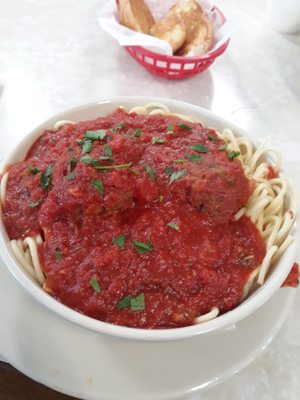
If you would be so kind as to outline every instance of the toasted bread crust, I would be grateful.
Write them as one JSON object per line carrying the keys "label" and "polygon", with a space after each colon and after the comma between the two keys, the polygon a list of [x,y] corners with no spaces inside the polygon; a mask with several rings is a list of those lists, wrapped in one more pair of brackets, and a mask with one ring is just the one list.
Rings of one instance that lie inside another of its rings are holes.
{"label": "toasted bread crust", "polygon": [[170,12],[180,16],[185,25],[187,38],[183,46],[177,51],[177,55],[185,56],[193,50],[197,49],[196,50],[197,55],[199,56],[207,52],[211,48],[213,40],[213,31],[212,26],[206,13],[201,7],[195,0],[190,0],[186,1],[181,1],[177,3],[172,7],[171,6]]}
{"label": "toasted bread crust", "polygon": [[129,28],[142,33],[149,34],[152,26],[155,22],[151,12],[146,4],[143,0],[119,0],[118,3],[119,11],[119,15],[121,24]]}
{"label": "toasted bread crust", "polygon": [[170,8],[169,13],[177,15],[181,18],[185,25],[187,34],[187,39],[195,34],[196,30],[197,31],[199,20],[202,16],[202,9],[198,3],[194,0],[189,0],[187,1],[180,1]]}
{"label": "toasted bread crust", "polygon": [[177,51],[184,43],[186,39],[186,30],[185,25],[177,15],[173,14],[169,14],[159,22],[153,25],[150,31],[152,35],[168,42],[172,46],[173,53]]}
{"label": "toasted bread crust", "polygon": [[206,53],[211,49],[213,42],[213,31],[211,23],[205,17],[203,14],[201,20],[199,20],[199,24],[197,30],[193,32],[193,35],[189,36],[183,46],[177,51],[176,55],[187,56],[190,52],[194,51],[194,56],[200,56]]}

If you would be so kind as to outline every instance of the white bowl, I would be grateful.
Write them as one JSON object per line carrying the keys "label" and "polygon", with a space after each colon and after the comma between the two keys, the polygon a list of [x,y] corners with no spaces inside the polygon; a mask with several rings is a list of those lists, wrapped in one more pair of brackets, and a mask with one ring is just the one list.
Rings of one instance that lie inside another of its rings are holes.
{"label": "white bowl", "polygon": [[[132,328],[114,325],[93,319],[71,309],[57,301],[45,292],[41,288],[16,262],[9,245],[9,239],[5,230],[1,216],[0,217],[0,250],[4,261],[10,271],[19,283],[40,303],[67,320],[87,329],[100,333],[129,339],[158,341],[184,339],[200,335],[205,335],[211,332],[222,330],[252,314],[265,303],[278,290],[288,274],[295,259],[297,239],[292,243],[281,257],[276,266],[267,278],[264,285],[234,309],[212,320],[196,325],[171,329],[152,330]],[[165,104],[174,112],[194,116],[203,120],[205,124],[219,131],[229,127],[235,134],[250,137],[246,132],[212,113],[197,106],[182,102],[168,99],[141,97],[123,97],[101,101],[77,107],[54,116],[43,123],[26,136],[15,148],[3,163],[2,167],[23,159],[32,143],[36,140],[43,130],[51,128],[57,120],[69,120],[80,121],[97,118],[108,114],[121,105],[127,110],[139,105],[144,105],[151,102],[159,102]],[[292,229],[292,234],[296,237],[296,223]]]}

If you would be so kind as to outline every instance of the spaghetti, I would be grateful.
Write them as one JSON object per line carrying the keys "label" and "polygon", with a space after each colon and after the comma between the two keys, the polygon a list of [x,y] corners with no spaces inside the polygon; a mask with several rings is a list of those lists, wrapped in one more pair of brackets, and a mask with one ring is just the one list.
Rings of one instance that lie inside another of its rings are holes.
{"label": "spaghetti", "polygon": [[[263,143],[256,149],[247,137],[236,137],[230,129],[226,129],[221,133],[217,132],[218,136],[226,142],[228,152],[233,151],[239,153],[238,157],[243,167],[246,177],[255,182],[254,190],[247,203],[235,216],[237,221],[243,214],[247,215],[256,226],[267,243],[267,253],[260,267],[253,271],[249,277],[248,281],[243,290],[242,301],[246,298],[254,284],[262,285],[272,264],[276,262],[292,242],[294,237],[289,233],[294,222],[297,205],[297,197],[295,189],[292,183],[286,178],[281,177],[279,178],[268,179],[270,164],[265,160],[268,158],[272,160],[272,167],[277,177],[282,165],[282,159],[280,153],[272,149],[267,149]],[[194,123],[199,122],[204,126],[204,124],[201,120],[183,115],[171,113],[169,109],[164,105],[156,103],[151,103],[143,107],[139,106],[132,109],[130,112],[153,115],[170,115],[177,116],[186,121]],[[286,195],[289,188],[290,203],[286,211]]]}
{"label": "spaghetti", "polygon": [[[244,216],[248,217],[257,228],[266,244],[266,253],[260,265],[253,270],[249,275],[243,289],[240,301],[244,300],[257,287],[263,284],[271,267],[280,257],[294,239],[290,233],[295,218],[297,201],[294,187],[288,179],[278,176],[282,161],[279,153],[266,148],[264,143],[255,148],[249,139],[244,137],[236,137],[229,129],[225,129],[222,133],[216,132],[217,137],[224,142],[224,149],[240,161],[246,178],[253,183],[253,190],[246,204],[241,207],[234,216],[234,220],[238,221]],[[38,249],[44,242],[40,234],[33,237],[26,237],[25,239],[11,240],[11,249],[17,260],[33,279],[46,290],[52,292],[45,283],[45,277],[40,263]],[[145,106],[137,106],[130,110],[128,114],[133,114],[155,116],[174,117],[186,122],[204,126],[203,122],[195,118],[171,112],[165,105],[158,103],[151,103]],[[217,317],[220,312],[218,307],[213,306],[210,311],[194,318],[195,325]],[[6,187],[9,176],[8,170],[2,177],[0,185],[1,206],[5,208]],[[63,120],[56,123],[52,129],[56,131],[68,124],[74,125],[76,122]],[[289,204],[286,198],[289,192]]]}

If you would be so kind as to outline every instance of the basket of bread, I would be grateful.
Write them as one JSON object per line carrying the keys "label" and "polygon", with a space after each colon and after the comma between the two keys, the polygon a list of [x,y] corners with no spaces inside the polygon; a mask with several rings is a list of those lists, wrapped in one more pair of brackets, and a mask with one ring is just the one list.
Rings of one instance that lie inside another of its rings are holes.
{"label": "basket of bread", "polygon": [[213,63],[215,59],[225,51],[229,43],[229,35],[225,33],[224,26],[226,19],[219,9],[211,4],[208,0],[166,0],[162,1],[154,0],[116,0],[116,8],[115,16],[117,25],[113,26],[114,21],[106,19],[100,20],[101,27],[115,37],[118,41],[138,63],[154,74],[163,77],[171,79],[181,79],[195,75],[205,70]]}

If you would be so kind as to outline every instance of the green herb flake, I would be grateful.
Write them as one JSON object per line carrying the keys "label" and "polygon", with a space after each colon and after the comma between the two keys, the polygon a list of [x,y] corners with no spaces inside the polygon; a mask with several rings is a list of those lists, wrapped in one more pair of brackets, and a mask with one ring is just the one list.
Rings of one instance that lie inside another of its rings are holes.
{"label": "green herb flake", "polygon": [[92,164],[94,166],[98,166],[99,164],[99,162],[91,157],[89,156],[84,156],[82,157],[81,157],[80,161],[87,164]]}
{"label": "green herb flake", "polygon": [[181,129],[188,130],[192,130],[192,127],[189,126],[185,124],[181,124],[177,126]]}
{"label": "green herb flake", "polygon": [[171,134],[174,133],[174,126],[171,124],[170,123],[167,127],[167,134]]}
{"label": "green herb flake", "polygon": [[54,252],[54,254],[56,261],[60,261],[61,260],[63,255],[62,253],[63,252],[58,249],[57,248]]}
{"label": "green herb flake", "polygon": [[227,142],[226,144],[223,145],[219,147],[218,148],[219,151],[226,151],[228,146]]}
{"label": "green herb flake", "polygon": [[117,303],[117,308],[119,309],[130,308],[132,312],[133,311],[143,311],[145,308],[145,301],[144,294],[139,294],[138,296],[134,297],[130,295],[128,295],[126,296]]}
{"label": "green herb flake", "polygon": [[185,160],[183,159],[176,159],[178,160],[173,160],[173,163],[179,164],[183,164],[188,161]]}
{"label": "green herb flake", "polygon": [[78,141],[78,143],[82,148],[82,153],[85,154],[91,152],[92,148],[93,148],[92,141],[93,140],[85,139],[81,141]]}
{"label": "green herb flake", "polygon": [[95,164],[95,169],[100,170],[108,170],[119,169],[130,168],[132,164],[133,163],[127,163],[129,164],[124,164],[108,166],[96,165]]}
{"label": "green herb flake", "polygon": [[65,175],[65,179],[70,180],[74,180],[75,178],[75,171],[70,172],[66,177]]}
{"label": "green herb flake", "polygon": [[134,243],[135,248],[139,254],[142,254],[148,251],[153,251],[154,249],[154,247],[151,241],[147,244],[139,241],[137,240],[133,240],[133,245]]}
{"label": "green herb flake", "polygon": [[101,129],[99,130],[93,131],[89,131],[85,132],[84,138],[86,139],[95,140],[103,140],[106,136],[107,129]]}
{"label": "green herb flake", "polygon": [[48,165],[47,169],[43,172],[42,172],[40,181],[43,188],[49,188],[51,184],[53,168],[52,165]]}
{"label": "green herb flake", "polygon": [[171,222],[166,224],[168,225],[167,226],[177,231],[179,230],[179,225],[175,223]]}
{"label": "green herb flake", "polygon": [[160,202],[163,202],[164,200],[164,196],[162,195],[161,194],[158,198],[159,203]]}
{"label": "green herb flake", "polygon": [[125,123],[120,123],[116,125],[112,130],[112,132],[116,132],[120,130],[125,127]]}
{"label": "green herb flake", "polygon": [[94,290],[97,294],[101,293],[101,289],[99,284],[95,275],[90,279],[89,283],[90,285]]}
{"label": "green herb flake", "polygon": [[112,162],[115,161],[111,158],[107,156],[100,156],[99,159],[101,161],[105,161]]}
{"label": "green herb flake", "polygon": [[196,154],[185,154],[184,157],[190,161],[193,162],[200,161],[204,158]]}
{"label": "green herb flake", "polygon": [[174,170],[172,167],[168,167],[165,169],[165,173],[169,176],[171,176],[173,174]]}
{"label": "green herb flake", "polygon": [[112,158],[112,150],[110,146],[105,146],[103,150],[104,152],[105,157],[106,157],[110,159]]}
{"label": "green herb flake", "polygon": [[140,172],[135,170],[131,168],[129,168],[129,171],[133,174],[137,176],[140,176]]}
{"label": "green herb flake", "polygon": [[119,235],[113,239],[113,244],[117,245],[122,249],[120,250],[124,250],[125,246],[125,234],[121,234]]}
{"label": "green herb flake", "polygon": [[44,199],[40,199],[34,202],[29,203],[29,208],[34,208],[38,206],[43,200]]}
{"label": "green herb flake", "polygon": [[99,179],[93,181],[89,184],[92,186],[103,196],[104,192],[103,182]]}
{"label": "green herb flake", "polygon": [[144,294],[141,294],[134,298],[131,298],[130,301],[130,307],[132,311],[143,311],[145,308],[145,301]]}
{"label": "green herb flake", "polygon": [[208,133],[208,137],[214,142],[218,141],[217,140],[217,137],[214,135],[210,133]]}
{"label": "green herb flake", "polygon": [[156,170],[155,169],[150,167],[146,165],[145,168],[145,169],[149,176],[151,181],[154,181],[155,179],[156,174]]}
{"label": "green herb flake", "polygon": [[194,144],[196,145],[189,146],[189,149],[196,151],[200,153],[207,153],[209,149],[205,146],[201,144]]}
{"label": "green herb flake", "polygon": [[35,167],[29,166],[28,168],[29,172],[33,174],[34,175],[40,172],[40,170],[39,169]]}
{"label": "green herb flake", "polygon": [[130,295],[128,295],[126,296],[117,303],[117,307],[118,309],[129,308],[130,306],[130,302],[132,298],[132,296]]}
{"label": "green herb flake", "polygon": [[166,140],[165,139],[154,136],[152,139],[152,143],[154,144],[156,143],[160,144],[165,143]]}
{"label": "green herb flake", "polygon": [[71,157],[68,163],[67,168],[67,169],[69,173],[72,171],[72,167],[73,169],[76,165],[78,161],[76,158],[72,157]]}
{"label": "green herb flake", "polygon": [[230,151],[228,154],[228,158],[231,159],[238,157],[241,153],[239,151],[235,152],[237,151]]}
{"label": "green herb flake", "polygon": [[176,172],[173,172],[171,176],[170,177],[169,185],[170,185],[175,181],[186,175],[188,171],[185,168],[184,170],[180,170]]}
{"label": "green herb flake", "polygon": [[142,132],[141,128],[137,128],[135,131],[133,136],[137,138],[141,138],[140,137],[142,133]]}
{"label": "green herb flake", "polygon": [[73,152],[75,150],[71,147],[68,147],[67,151],[68,149],[68,152]]}

